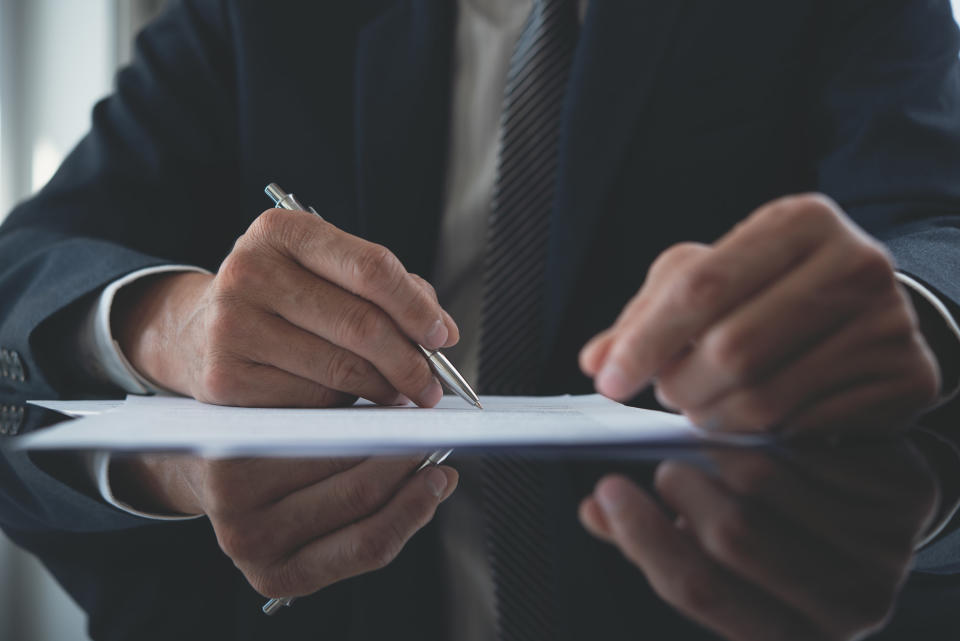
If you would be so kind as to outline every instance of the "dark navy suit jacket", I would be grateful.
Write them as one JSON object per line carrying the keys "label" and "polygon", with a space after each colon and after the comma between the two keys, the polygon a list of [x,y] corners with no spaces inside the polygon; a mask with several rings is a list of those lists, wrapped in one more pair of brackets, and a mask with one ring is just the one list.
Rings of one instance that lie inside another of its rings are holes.
{"label": "dark navy suit jacket", "polygon": [[[679,240],[713,241],[760,204],[784,194],[816,190],[834,197],[863,228],[887,243],[901,269],[928,285],[955,309],[960,299],[960,77],[957,30],[947,0],[820,0],[709,2],[702,0],[593,0],[586,17],[563,114],[562,157],[549,249],[541,392],[583,392],[591,385],[577,370],[575,354],[589,336],[609,324],[637,288],[657,253]],[[69,336],[78,311],[102,286],[132,270],[161,263],[189,263],[215,270],[239,234],[267,207],[262,187],[275,179],[337,226],[390,247],[413,273],[432,274],[446,163],[455,8],[453,0],[355,0],[344,2],[188,0],[177,2],[139,37],[136,62],[119,74],[115,94],[95,107],[93,128],[43,191],[14,210],[0,230],[0,346],[18,356],[25,380],[0,379],[7,392],[25,399],[104,392],[84,377]],[[16,540],[39,555],[90,615],[95,638],[443,638],[445,627],[434,531],[427,527],[387,570],[332,586],[271,620],[258,614],[260,600],[221,552],[206,521],[156,525],[103,506],[68,463],[5,453],[0,468],[0,524]],[[637,572],[614,551],[591,540],[576,523],[575,506],[596,474],[573,464],[554,492],[563,626],[570,638],[712,639],[657,600]],[[934,566],[946,575],[915,575],[887,638],[955,639],[953,562],[948,553]]]}

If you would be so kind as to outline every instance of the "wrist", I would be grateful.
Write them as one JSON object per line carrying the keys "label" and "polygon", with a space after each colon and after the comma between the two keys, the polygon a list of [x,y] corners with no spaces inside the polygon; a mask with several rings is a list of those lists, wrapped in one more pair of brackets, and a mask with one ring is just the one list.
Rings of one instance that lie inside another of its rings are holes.
{"label": "wrist", "polygon": [[190,349],[189,320],[213,276],[201,273],[188,272],[184,273],[167,273],[141,279],[117,291],[111,311],[110,326],[123,354],[138,373],[162,387],[189,396],[189,384],[183,364],[189,360],[183,352]]}
{"label": "wrist", "polygon": [[143,512],[192,515],[204,512],[194,489],[199,461],[198,457],[183,455],[141,455],[133,457],[113,459],[110,466],[110,482],[115,498]]}

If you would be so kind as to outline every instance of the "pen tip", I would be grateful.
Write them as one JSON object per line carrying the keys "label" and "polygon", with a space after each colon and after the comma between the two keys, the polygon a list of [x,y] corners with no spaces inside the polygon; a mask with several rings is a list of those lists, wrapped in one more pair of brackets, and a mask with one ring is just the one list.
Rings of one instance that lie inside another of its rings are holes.
{"label": "pen tip", "polygon": [[480,400],[474,402],[474,403],[476,407],[482,410],[483,408],[483,407],[479,401]]}

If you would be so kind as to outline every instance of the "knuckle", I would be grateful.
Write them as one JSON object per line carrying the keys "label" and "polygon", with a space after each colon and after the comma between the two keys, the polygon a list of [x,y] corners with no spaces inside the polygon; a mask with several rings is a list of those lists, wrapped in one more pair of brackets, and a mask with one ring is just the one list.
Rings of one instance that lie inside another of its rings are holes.
{"label": "knuckle", "polygon": [[364,531],[354,538],[351,555],[355,563],[365,570],[371,570],[380,569],[388,565],[396,556],[402,546],[402,540],[399,540],[393,528],[372,528]]}
{"label": "knuckle", "polygon": [[354,274],[358,282],[371,286],[376,289],[392,292],[399,284],[400,276],[403,271],[398,259],[384,246],[377,244],[369,244],[352,256]]}
{"label": "knuckle", "polygon": [[294,217],[291,212],[276,208],[265,210],[251,225],[250,230],[254,238],[261,240],[265,240],[281,238],[286,235],[290,224]]}
{"label": "knuckle", "polygon": [[676,304],[682,308],[715,308],[721,304],[730,284],[729,276],[715,267],[699,264],[678,275],[675,286],[671,290],[671,294],[674,298]]}
{"label": "knuckle", "polygon": [[677,573],[667,582],[666,593],[662,595],[664,599],[685,611],[703,614],[714,611],[718,603],[718,598],[708,572],[694,568],[689,568]]}
{"label": "knuckle", "polygon": [[237,368],[219,359],[213,359],[203,367],[199,379],[199,388],[195,396],[202,402],[213,404],[230,405],[239,404],[242,399],[242,384],[237,374]]}
{"label": "knuckle", "polygon": [[236,562],[250,561],[263,553],[264,545],[267,541],[258,527],[241,527],[228,525],[219,527],[216,533],[219,545],[228,556]]}
{"label": "knuckle", "polygon": [[368,346],[381,344],[388,332],[388,321],[384,314],[377,307],[365,302],[361,301],[356,304],[347,306],[343,311],[340,323],[341,333],[345,338],[348,346]]}
{"label": "knuckle", "polygon": [[705,529],[703,536],[703,544],[705,548],[713,557],[723,561],[736,563],[750,556],[752,532],[745,508],[738,503],[731,503],[720,516],[710,523]]}
{"label": "knuckle", "polygon": [[368,516],[379,506],[380,497],[375,484],[372,480],[361,475],[352,476],[340,483],[339,488],[340,503],[344,506],[346,512],[357,518]]}
{"label": "knuckle", "polygon": [[349,352],[341,350],[333,354],[327,362],[327,379],[332,387],[338,390],[346,392],[359,391],[371,375],[370,369],[366,362]]}
{"label": "knuckle", "polygon": [[817,192],[810,192],[808,193],[803,193],[788,197],[786,200],[795,210],[803,212],[803,216],[818,216],[827,219],[839,219],[841,212],[839,207],[835,201],[825,194]]}
{"label": "knuckle", "polygon": [[438,306],[435,296],[420,288],[415,288],[411,298],[405,307],[404,313],[407,318],[417,319],[417,318],[433,320],[434,318],[439,317]]}
{"label": "knuckle", "polygon": [[858,242],[857,246],[848,253],[848,264],[847,277],[860,288],[869,291],[892,289],[895,283],[895,273],[892,259],[886,251],[878,243],[872,241]]}
{"label": "knuckle", "polygon": [[219,292],[225,295],[231,295],[235,292],[257,291],[264,286],[264,275],[265,271],[258,266],[254,256],[254,250],[245,247],[237,248],[226,257],[218,270],[217,281]]}
{"label": "knuckle", "polygon": [[765,394],[754,391],[748,391],[743,394],[738,404],[735,415],[731,418],[736,427],[754,431],[760,431],[777,425],[784,417],[784,412],[780,405],[780,400],[771,394]]}
{"label": "knuckle", "polygon": [[438,296],[435,288],[432,284],[425,280],[421,279],[421,283],[426,293],[434,302],[438,302]]}
{"label": "knuckle", "polygon": [[676,243],[663,251],[652,264],[650,270],[651,275],[662,272],[669,272],[681,265],[704,253],[708,249],[703,245],[691,242]]}
{"label": "knuckle", "polygon": [[704,355],[708,365],[731,378],[735,382],[741,384],[749,383],[758,368],[758,359],[751,349],[752,342],[750,337],[742,332],[727,328],[720,328],[709,333],[703,341]]}
{"label": "knuckle", "polygon": [[417,274],[411,273],[409,274],[426,293],[429,296],[435,301],[438,300],[436,290],[432,284],[428,281],[422,277]]}
{"label": "knuckle", "polygon": [[805,193],[783,197],[773,202],[770,206],[762,208],[756,216],[761,223],[789,229],[799,226],[808,226],[813,225],[824,231],[834,229],[836,225],[840,224],[843,216],[838,205],[826,195],[818,193]]}

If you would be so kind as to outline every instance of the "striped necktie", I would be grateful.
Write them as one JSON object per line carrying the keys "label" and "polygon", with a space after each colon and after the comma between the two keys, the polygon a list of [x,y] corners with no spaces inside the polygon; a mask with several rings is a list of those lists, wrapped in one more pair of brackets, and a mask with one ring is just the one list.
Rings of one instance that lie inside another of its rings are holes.
{"label": "striped necktie", "polygon": [[[483,393],[509,395],[534,394],[540,375],[546,256],[558,165],[561,112],[579,27],[575,0],[537,0],[510,60],[502,112],[498,166],[484,265],[484,286],[478,382]],[[482,477],[487,549],[496,596],[498,634],[501,641],[530,641],[555,639],[556,610],[551,545],[546,524],[545,497],[546,465],[520,457],[501,456],[484,459]]]}

